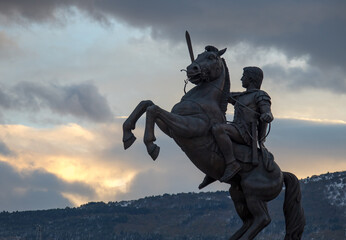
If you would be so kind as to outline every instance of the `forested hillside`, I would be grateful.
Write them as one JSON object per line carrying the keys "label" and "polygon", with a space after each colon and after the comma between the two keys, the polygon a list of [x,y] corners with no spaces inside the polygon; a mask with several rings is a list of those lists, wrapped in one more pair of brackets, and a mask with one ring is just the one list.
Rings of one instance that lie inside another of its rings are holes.
{"label": "forested hillside", "polygon": [[[41,235],[42,239],[67,240],[106,239],[121,240],[151,240],[162,239],[217,240],[226,239],[241,226],[241,222],[234,209],[232,201],[229,196],[228,192],[218,191],[220,192],[196,193],[183,193],[179,194],[148,197],[139,200],[103,203],[104,202],[89,203],[76,208],[55,209],[38,211],[15,212],[11,213],[5,212],[0,213],[0,239],[21,239],[34,240]],[[302,199],[307,221],[303,239],[319,239],[338,240],[345,239],[346,221],[346,172],[330,173],[301,180]],[[284,196],[283,192],[278,198],[269,203],[269,206],[272,222],[256,239],[274,240],[283,239],[285,227],[282,208]]]}

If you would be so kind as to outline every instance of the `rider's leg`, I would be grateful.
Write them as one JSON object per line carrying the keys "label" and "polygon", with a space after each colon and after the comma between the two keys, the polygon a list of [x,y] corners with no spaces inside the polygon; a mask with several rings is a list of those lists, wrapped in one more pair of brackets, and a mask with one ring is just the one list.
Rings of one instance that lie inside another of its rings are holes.
{"label": "rider's leg", "polygon": [[221,182],[228,182],[232,178],[242,169],[239,164],[236,160],[233,151],[233,147],[232,140],[239,143],[243,144],[245,143],[243,139],[236,128],[231,124],[216,124],[212,127],[212,131],[216,141],[225,159],[226,168],[224,174],[220,179]]}

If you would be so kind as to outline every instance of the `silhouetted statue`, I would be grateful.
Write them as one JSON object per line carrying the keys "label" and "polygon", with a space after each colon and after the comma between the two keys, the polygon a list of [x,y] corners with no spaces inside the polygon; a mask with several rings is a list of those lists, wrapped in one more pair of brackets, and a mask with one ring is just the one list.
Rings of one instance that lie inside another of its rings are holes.
{"label": "silhouetted statue", "polygon": [[[281,191],[284,183],[286,187],[285,194],[284,211],[286,223],[286,235],[285,240],[300,240],[306,223],[301,203],[301,193],[298,179],[292,173],[282,172],[274,160],[273,156],[264,146],[267,124],[273,120],[270,108],[270,96],[260,89],[263,74],[261,70],[255,67],[245,68],[242,82],[247,91],[240,93],[230,93],[230,82],[228,69],[225,60],[221,57],[227,49],[219,50],[212,46],[207,46],[204,51],[194,60],[190,37],[186,32],[190,56],[192,63],[186,68],[188,81],[196,85],[182,97],[181,101],[174,106],[171,112],[165,111],[149,100],[141,101],[123,124],[123,141],[125,150],[131,146],[136,139],[132,132],[138,119],[146,112],[146,119],[144,140],[148,153],[154,160],[158,157],[160,148],[155,144],[154,128],[155,124],[176,142],[189,158],[206,176],[200,188],[212,182],[219,180],[231,184],[230,193],[237,212],[243,222],[242,227],[229,240],[247,240],[254,239],[259,232],[271,222],[267,207],[267,202],[277,197]],[[234,122],[227,123],[225,115],[229,101],[235,106]]]}

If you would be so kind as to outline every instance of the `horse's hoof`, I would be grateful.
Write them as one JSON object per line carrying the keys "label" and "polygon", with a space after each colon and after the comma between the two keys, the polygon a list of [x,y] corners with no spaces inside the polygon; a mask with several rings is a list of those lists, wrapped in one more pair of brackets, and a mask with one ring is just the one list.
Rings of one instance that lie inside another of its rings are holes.
{"label": "horse's hoof", "polygon": [[155,144],[153,144],[147,149],[149,154],[154,161],[156,160],[158,156],[160,151],[160,147]]}
{"label": "horse's hoof", "polygon": [[127,149],[135,142],[136,138],[132,133],[131,134],[127,139],[123,139],[123,143],[125,151]]}

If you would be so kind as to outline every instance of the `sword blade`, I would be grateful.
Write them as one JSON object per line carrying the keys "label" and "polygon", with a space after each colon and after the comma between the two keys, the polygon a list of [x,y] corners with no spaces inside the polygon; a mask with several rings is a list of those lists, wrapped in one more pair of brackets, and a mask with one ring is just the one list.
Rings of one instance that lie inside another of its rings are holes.
{"label": "sword blade", "polygon": [[194,56],[192,47],[190,35],[189,35],[188,31],[186,31],[185,35],[188,48],[191,61],[192,63],[194,60]]}

